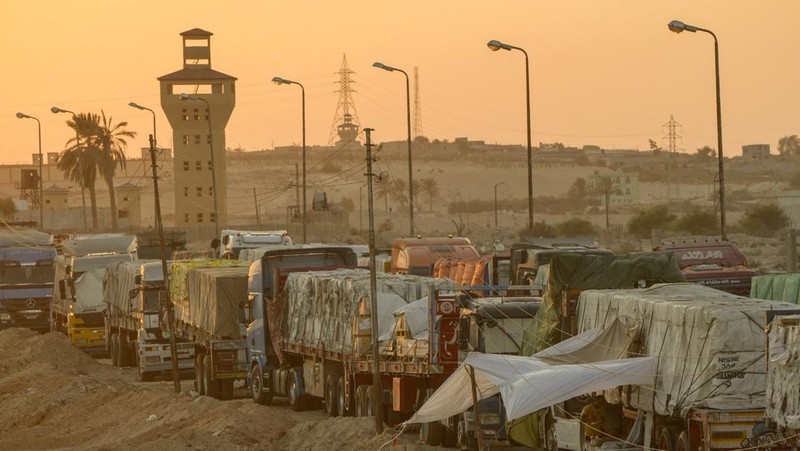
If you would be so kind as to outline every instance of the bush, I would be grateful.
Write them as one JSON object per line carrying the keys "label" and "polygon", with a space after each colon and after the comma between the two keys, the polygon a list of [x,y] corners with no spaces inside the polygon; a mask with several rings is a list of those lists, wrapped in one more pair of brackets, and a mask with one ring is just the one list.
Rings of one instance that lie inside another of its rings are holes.
{"label": "bush", "polygon": [[747,210],[739,224],[743,231],[748,234],[756,236],[767,237],[774,236],[777,231],[790,225],[790,220],[784,211],[775,204],[766,204],[768,205],[756,206]]}
{"label": "bush", "polygon": [[16,206],[11,198],[2,198],[0,201],[0,214],[5,217],[10,217],[17,212]]}
{"label": "bush", "polygon": [[702,210],[697,207],[693,207],[673,223],[673,230],[684,232],[691,235],[715,235],[718,231],[718,224],[716,215],[711,212]]}
{"label": "bush", "polygon": [[676,217],[674,214],[670,213],[668,207],[664,205],[660,205],[639,211],[627,224],[628,232],[639,238],[646,238],[650,237],[651,231],[654,229],[667,227]]}
{"label": "bush", "polygon": [[555,228],[557,235],[561,237],[569,237],[593,235],[597,232],[594,227],[588,220],[577,218],[573,218],[556,225]]}

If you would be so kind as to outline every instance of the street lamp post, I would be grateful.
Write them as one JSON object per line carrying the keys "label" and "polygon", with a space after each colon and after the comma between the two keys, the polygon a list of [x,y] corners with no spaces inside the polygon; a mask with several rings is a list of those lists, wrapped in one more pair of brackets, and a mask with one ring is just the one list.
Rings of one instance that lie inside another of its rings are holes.
{"label": "street lamp post", "polygon": [[78,157],[78,165],[80,182],[82,207],[83,212],[82,217],[83,215],[84,232],[88,231],[86,212],[85,194],[84,185],[83,162],[82,153],[79,144],[78,119],[77,115],[71,111],[62,109],[54,106],[50,108],[52,113],[68,113],[72,115],[75,124],[76,138],[76,150]]}
{"label": "street lamp post", "polygon": [[498,201],[497,190],[498,186],[502,185],[506,182],[499,182],[494,185],[494,205],[495,227],[498,227]]}
{"label": "street lamp post", "polygon": [[406,83],[407,113],[407,137],[408,159],[408,172],[409,194],[409,209],[410,235],[413,239],[415,235],[414,216],[414,196],[413,183],[412,160],[411,120],[410,117],[410,86],[408,74],[401,69],[383,64],[379,62],[375,62],[372,66],[390,72],[397,71],[402,73],[405,77]]}
{"label": "street lamp post", "polygon": [[725,198],[724,169],[721,112],[720,78],[718,41],[716,35],[710,30],[687,24],[677,20],[673,20],[668,25],[669,30],[678,33],[688,31],[693,33],[699,31],[707,33],[713,37],[714,43],[715,69],[716,107],[717,136],[718,148],[719,197],[720,213],[721,240],[727,240],[726,227]]}
{"label": "street lamp post", "polygon": [[[135,102],[129,102],[129,106],[136,108],[140,110],[144,110],[148,111],[152,114],[153,120],[153,134],[154,148],[157,152],[158,148],[157,142],[156,123],[156,116],[155,112],[151,109],[138,104]],[[156,229],[159,227],[160,215],[157,210],[154,214],[154,221]],[[154,205],[154,209],[159,207],[155,206]]]}
{"label": "street lamp post", "polygon": [[526,122],[527,132],[527,160],[528,182],[528,206],[529,214],[528,223],[529,231],[533,231],[533,182],[532,171],[533,167],[532,156],[531,133],[531,113],[529,65],[529,60],[527,52],[522,48],[503,43],[496,40],[491,40],[486,44],[492,51],[503,50],[519,50],[524,54],[525,58],[526,92],[527,124]]}
{"label": "street lamp post", "polygon": [[217,200],[218,194],[216,179],[216,167],[213,143],[213,136],[210,104],[205,98],[193,95],[182,93],[180,96],[181,100],[198,100],[204,102],[206,106],[209,138],[210,154],[212,170],[212,180],[214,219],[215,238],[219,238],[219,226],[218,226],[220,219]]}
{"label": "street lamp post", "polygon": [[278,85],[289,84],[293,84],[298,85],[301,89],[302,113],[302,225],[303,243],[308,243],[307,238],[307,209],[306,205],[307,195],[306,166],[306,131],[305,108],[305,92],[304,87],[301,83],[279,77],[273,77],[272,81]]}
{"label": "street lamp post", "polygon": [[26,118],[35,120],[37,122],[38,132],[38,150],[39,160],[38,193],[40,216],[39,226],[42,230],[44,229],[43,216],[43,158],[42,152],[41,129],[41,123],[39,119],[35,117],[19,112],[16,112],[16,117],[22,119]]}

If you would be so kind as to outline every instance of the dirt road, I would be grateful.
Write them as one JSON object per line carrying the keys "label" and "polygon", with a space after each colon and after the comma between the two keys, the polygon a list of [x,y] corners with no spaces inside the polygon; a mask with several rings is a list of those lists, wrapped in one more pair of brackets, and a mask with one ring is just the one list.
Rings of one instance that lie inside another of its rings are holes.
{"label": "dirt road", "polygon": [[237,388],[235,400],[220,401],[193,393],[193,381],[183,380],[181,394],[174,393],[172,381],[165,380],[147,383],[137,382],[134,369],[116,369],[106,360],[97,360],[72,347],[63,335],[51,333],[40,335],[25,329],[0,330],[0,449],[76,449],[207,450],[285,449],[300,450],[375,450],[386,444],[383,449],[435,449],[417,444],[416,435],[411,433],[402,434],[395,439],[396,431],[389,430],[381,436],[375,436],[371,418],[327,418],[320,410],[292,412],[283,399],[276,399],[273,406],[259,406],[250,400],[244,388]]}

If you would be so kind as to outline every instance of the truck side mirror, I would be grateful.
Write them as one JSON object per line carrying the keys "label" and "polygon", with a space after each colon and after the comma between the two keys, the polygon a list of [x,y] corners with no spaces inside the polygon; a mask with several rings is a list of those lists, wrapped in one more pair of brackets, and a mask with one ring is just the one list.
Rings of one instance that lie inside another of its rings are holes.
{"label": "truck side mirror", "polygon": [[72,269],[71,265],[67,265],[66,267],[65,265],[65,274],[70,275],[72,273]]}
{"label": "truck side mirror", "polygon": [[139,288],[135,288],[135,289],[130,290],[128,296],[129,294],[129,299],[134,299],[137,297],[140,290]]}
{"label": "truck side mirror", "polygon": [[142,276],[141,274],[137,274],[136,276],[135,274],[134,283],[137,285],[141,285],[142,283]]}
{"label": "truck side mirror", "polygon": [[463,316],[459,319],[458,342],[458,351],[467,351],[469,347],[470,318],[469,316]]}
{"label": "truck side mirror", "polygon": [[67,287],[66,280],[62,279],[63,280],[59,280],[59,290],[60,298],[61,300],[65,300],[67,299],[67,295],[66,291]]}
{"label": "truck side mirror", "polygon": [[225,245],[229,244],[230,240],[230,235],[224,235],[222,239],[222,244]]}

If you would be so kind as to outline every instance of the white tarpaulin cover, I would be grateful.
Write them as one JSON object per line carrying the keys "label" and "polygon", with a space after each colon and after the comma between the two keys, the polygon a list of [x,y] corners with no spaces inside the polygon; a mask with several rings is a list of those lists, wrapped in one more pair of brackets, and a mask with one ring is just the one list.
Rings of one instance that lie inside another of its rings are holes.
{"label": "white tarpaulin cover", "polygon": [[[370,287],[369,271],[361,269],[338,269],[327,271],[311,271],[290,273],[280,296],[275,299],[270,307],[274,312],[283,311],[284,324],[275,324],[271,314],[270,328],[274,331],[286,329],[281,335],[290,343],[324,348],[328,351],[349,353],[353,351],[353,328],[361,299],[365,300],[369,306]],[[437,281],[433,279],[419,276],[379,273],[377,277],[378,328],[379,332],[387,330],[394,323],[392,313],[400,306],[418,299]],[[369,330],[369,318],[357,325],[358,329]]]}
{"label": "white tarpaulin cover", "polygon": [[76,301],[73,305],[73,312],[77,313],[102,312],[105,308],[105,304],[103,300],[103,280],[105,269],[104,267],[87,271],[80,275],[74,283]]}
{"label": "white tarpaulin cover", "polygon": [[[472,406],[471,380],[467,368],[467,364],[474,369],[477,395],[478,400],[493,396],[501,391],[501,387],[524,375],[528,384],[538,379],[537,372],[554,368],[560,363],[578,361],[583,358],[582,365],[563,365],[559,367],[572,367],[561,372],[556,384],[564,387],[566,391],[557,391],[558,396],[568,396],[554,403],[596,390],[584,384],[584,378],[590,375],[602,372],[594,362],[604,361],[617,358],[625,353],[633,336],[628,333],[621,324],[615,322],[605,329],[590,330],[562,342],[531,357],[474,353],[470,353],[456,371],[441,385],[408,422],[413,423],[423,423],[440,420],[462,412]],[[651,368],[648,381],[644,383],[652,382],[653,372]],[[619,362],[631,361],[634,359],[624,359]],[[518,404],[520,409],[524,409],[524,404]],[[630,382],[622,382],[613,386],[625,384]],[[629,379],[619,378],[621,382]],[[610,382],[613,378],[603,382]],[[504,396],[504,403],[508,403]]]}
{"label": "white tarpaulin cover", "polygon": [[580,395],[595,392],[599,392],[623,385],[652,385],[655,379],[657,361],[655,357],[641,357],[592,363],[555,365],[535,370],[519,375],[511,383],[500,386],[500,391],[506,410],[508,421],[516,419],[541,409]]}
{"label": "white tarpaulin cover", "polygon": [[[104,302],[113,306],[114,313],[128,314],[132,310],[142,310],[141,301],[141,296],[130,299],[130,292],[135,289],[147,287],[146,280],[153,284],[157,280],[159,285],[163,287],[163,279],[160,260],[134,260],[113,263],[106,268],[103,283],[103,294]],[[142,272],[142,267],[147,268],[141,286],[135,283],[135,278]]]}
{"label": "white tarpaulin cover", "polygon": [[[627,400],[631,407],[655,412],[661,415],[685,414],[690,408],[735,409],[759,409],[765,407],[765,324],[767,310],[796,309],[795,305],[774,301],[757,300],[733,295],[697,284],[660,284],[647,289],[627,290],[592,290],[583,292],[579,299],[578,331],[602,327],[616,319],[629,326],[640,325],[641,331],[641,348],[632,350],[644,356],[653,356],[659,360],[655,389],[633,387]],[[612,402],[620,402],[612,392],[607,394]]]}
{"label": "white tarpaulin cover", "polygon": [[793,429],[800,429],[800,315],[787,315],[773,322],[769,335],[770,358],[767,377],[767,401],[765,416],[775,422],[778,426]]}

